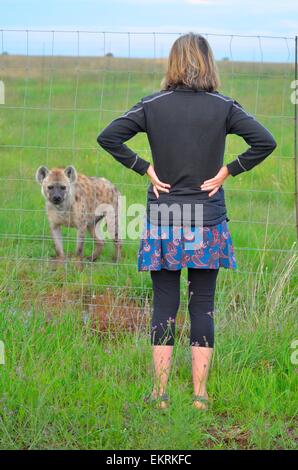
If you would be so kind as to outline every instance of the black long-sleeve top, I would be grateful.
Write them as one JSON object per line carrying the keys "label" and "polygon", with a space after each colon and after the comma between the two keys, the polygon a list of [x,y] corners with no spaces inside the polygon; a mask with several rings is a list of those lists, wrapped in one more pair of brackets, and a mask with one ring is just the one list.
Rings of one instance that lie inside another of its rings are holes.
{"label": "black long-sleeve top", "polygon": [[142,175],[146,173],[150,164],[124,143],[139,132],[146,132],[150,144],[155,172],[160,180],[171,185],[169,194],[162,192],[157,200],[150,182],[147,193],[147,207],[150,211],[150,206],[165,202],[168,206],[174,202],[180,204],[191,203],[190,222],[194,222],[194,209],[195,203],[203,204],[203,225],[214,225],[227,218],[223,186],[210,198],[208,192],[200,190],[200,185],[206,180],[215,176],[223,165],[226,134],[236,134],[242,137],[250,147],[227,165],[229,173],[234,176],[251,169],[263,161],[276,148],[276,143],[271,133],[250,114],[245,111],[237,101],[216,91],[195,90],[182,84],[172,88],[152,94],[143,98],[123,115],[113,120],[99,135],[97,139],[98,143],[123,165]]}

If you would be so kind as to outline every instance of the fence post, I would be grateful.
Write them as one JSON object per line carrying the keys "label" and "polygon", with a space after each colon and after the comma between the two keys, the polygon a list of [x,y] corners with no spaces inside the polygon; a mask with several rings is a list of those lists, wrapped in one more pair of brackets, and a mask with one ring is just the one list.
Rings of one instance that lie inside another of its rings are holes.
{"label": "fence post", "polygon": [[[297,240],[298,238],[298,188],[297,190],[298,182],[298,176],[297,174],[298,170],[297,155],[298,151],[297,146],[298,146],[297,135],[297,118],[298,120],[297,111],[297,107],[298,105],[295,99],[294,104],[294,169],[295,175],[294,173],[295,189],[295,202],[296,224],[296,230]],[[297,86],[298,74],[297,66],[298,58],[298,36],[295,36],[295,72],[294,70],[295,78],[295,86]]]}

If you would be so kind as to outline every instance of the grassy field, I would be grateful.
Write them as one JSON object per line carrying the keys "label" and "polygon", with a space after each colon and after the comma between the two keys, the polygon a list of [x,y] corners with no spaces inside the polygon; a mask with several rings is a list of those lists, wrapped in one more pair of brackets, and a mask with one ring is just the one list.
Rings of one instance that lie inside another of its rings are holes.
{"label": "grassy field", "polygon": [[[294,198],[293,109],[290,98],[293,69],[291,65],[221,62],[222,93],[233,97],[270,129],[279,144],[274,154],[251,172],[228,179],[225,186],[226,200],[238,267],[237,271],[222,270],[218,278],[216,324],[216,346],[208,391],[214,402],[209,412],[200,414],[191,407],[192,386],[191,382],[185,271],[182,277],[182,299],[174,362],[169,388],[172,406],[166,411],[158,412],[143,403],[142,396],[151,390],[152,372],[149,326],[151,294],[149,273],[137,273],[136,263],[138,240],[125,240],[122,259],[119,264],[112,263],[113,245],[107,241],[100,260],[93,264],[87,263],[80,272],[71,258],[64,267],[54,269],[49,259],[54,253],[40,189],[34,180],[35,169],[43,163],[49,167],[73,164],[81,173],[106,177],[115,183],[127,198],[127,203],[145,202],[148,179],[124,168],[96,145],[96,137],[101,129],[142,97],[158,90],[165,64],[161,61],[107,58],[49,58],[2,56],[0,60],[1,79],[6,85],[6,104],[0,106],[0,289],[1,295],[0,340],[4,341],[6,364],[0,366],[0,448],[23,449],[206,449],[294,449],[298,445],[297,423],[297,366],[291,362],[291,344],[297,337],[297,270]],[[225,163],[230,161],[247,146],[237,137],[229,136],[226,148]],[[130,141],[130,146],[146,158],[151,159],[146,135],[140,134]],[[75,246],[75,231],[64,229],[65,249],[72,254]],[[88,239],[85,254],[90,254],[92,243]]]}

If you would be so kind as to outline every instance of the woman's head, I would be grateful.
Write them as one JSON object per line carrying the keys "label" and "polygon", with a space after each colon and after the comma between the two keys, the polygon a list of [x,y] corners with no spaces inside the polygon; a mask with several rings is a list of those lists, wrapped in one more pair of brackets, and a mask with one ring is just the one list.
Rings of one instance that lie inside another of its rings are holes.
{"label": "woman's head", "polygon": [[212,51],[208,42],[203,36],[193,33],[189,33],[178,37],[172,46],[169,56],[166,74],[161,83],[163,89],[168,89],[180,85],[184,85],[194,89],[203,89],[209,91],[213,91],[217,89],[220,83],[217,67],[213,55]]}

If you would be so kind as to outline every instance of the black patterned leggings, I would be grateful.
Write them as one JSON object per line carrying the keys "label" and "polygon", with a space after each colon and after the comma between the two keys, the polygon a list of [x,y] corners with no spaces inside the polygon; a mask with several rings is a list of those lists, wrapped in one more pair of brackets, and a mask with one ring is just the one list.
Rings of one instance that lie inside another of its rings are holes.
{"label": "black patterned leggings", "polygon": [[[188,268],[188,307],[191,325],[190,332],[190,346],[208,347],[212,348],[214,345],[214,322],[213,318],[214,310],[214,299],[216,286],[216,282],[219,269],[212,269]],[[171,270],[163,269],[159,271],[150,271],[153,285],[153,314],[151,322],[151,344],[156,345],[174,345],[176,317],[180,302],[180,280],[181,270]]]}

